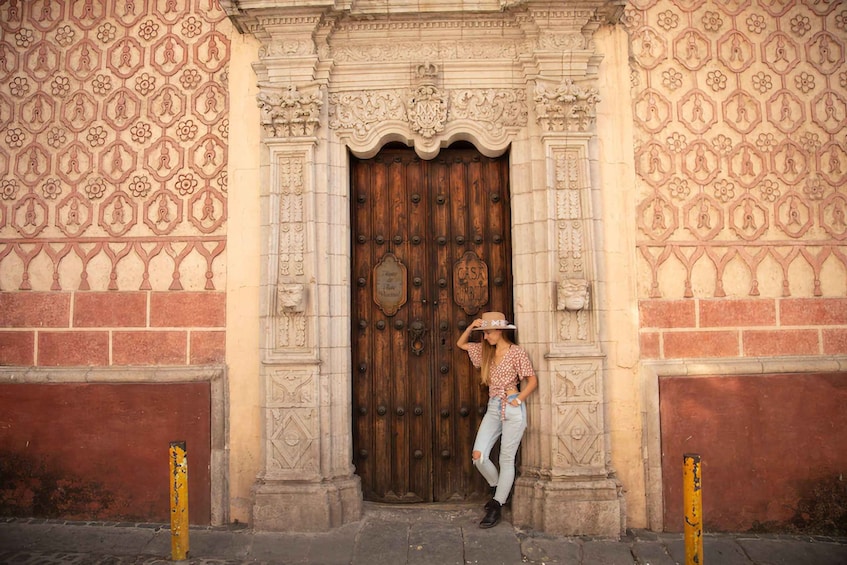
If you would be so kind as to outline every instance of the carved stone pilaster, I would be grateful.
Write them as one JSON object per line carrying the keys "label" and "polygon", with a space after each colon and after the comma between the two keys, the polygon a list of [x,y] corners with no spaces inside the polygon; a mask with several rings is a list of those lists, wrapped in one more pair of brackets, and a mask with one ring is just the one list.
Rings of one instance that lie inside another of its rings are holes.
{"label": "carved stone pilaster", "polygon": [[594,355],[600,350],[595,325],[595,313],[589,300],[595,270],[592,226],[594,221],[591,203],[591,182],[588,169],[587,146],[590,136],[583,134],[573,138],[551,138],[548,163],[556,204],[555,211],[557,271],[556,339],[552,349],[572,355],[575,349]]}

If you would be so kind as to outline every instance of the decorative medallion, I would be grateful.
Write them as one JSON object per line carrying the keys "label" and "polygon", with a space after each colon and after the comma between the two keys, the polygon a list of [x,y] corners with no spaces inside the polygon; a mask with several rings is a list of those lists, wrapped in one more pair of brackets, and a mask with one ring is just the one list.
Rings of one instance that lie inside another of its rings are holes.
{"label": "decorative medallion", "polygon": [[448,96],[433,85],[422,85],[413,91],[407,103],[407,117],[412,131],[416,132],[426,139],[430,139],[443,130],[447,120],[447,102]]}
{"label": "decorative medallion", "polygon": [[373,298],[374,302],[386,316],[393,316],[406,301],[407,289],[407,269],[393,253],[386,253],[373,270]]}
{"label": "decorative medallion", "polygon": [[467,251],[454,265],[454,274],[453,293],[456,304],[461,307],[466,314],[473,315],[489,302],[488,279],[488,265],[472,251]]}

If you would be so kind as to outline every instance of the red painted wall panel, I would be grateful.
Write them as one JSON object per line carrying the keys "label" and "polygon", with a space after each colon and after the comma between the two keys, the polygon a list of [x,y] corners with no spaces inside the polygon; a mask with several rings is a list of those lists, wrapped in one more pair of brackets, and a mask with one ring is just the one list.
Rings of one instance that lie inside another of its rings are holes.
{"label": "red painted wall panel", "polygon": [[169,446],[171,441],[186,441],[189,473],[189,519],[192,524],[209,524],[211,516],[210,472],[211,428],[210,383],[144,384],[0,384],[0,515],[61,518],[73,520],[102,520],[170,522],[169,475]]}
{"label": "red painted wall panel", "polygon": [[816,507],[824,510],[829,494],[843,498],[843,486],[839,488],[839,478],[847,467],[847,439],[844,434],[847,424],[847,374],[802,374],[719,377],[673,377],[659,379],[665,531],[683,531],[682,467],[683,453],[698,453],[702,456],[703,514],[705,531],[801,531],[815,526]]}

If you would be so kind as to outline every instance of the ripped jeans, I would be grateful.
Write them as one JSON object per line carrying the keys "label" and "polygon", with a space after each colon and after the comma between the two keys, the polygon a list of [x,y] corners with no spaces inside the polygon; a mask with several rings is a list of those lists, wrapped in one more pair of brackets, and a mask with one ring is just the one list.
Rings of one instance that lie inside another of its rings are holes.
{"label": "ripped jeans", "polygon": [[[499,397],[489,399],[486,413],[479,427],[472,451],[481,453],[481,458],[473,460],[473,464],[492,487],[497,486],[494,498],[501,504],[505,503],[513,486],[515,475],[515,459],[524,432],[526,428],[526,413],[525,404],[518,406],[506,405],[505,420],[501,420],[501,401]],[[497,467],[488,458],[497,438],[501,438],[499,465],[499,474]],[[514,394],[508,397],[509,402],[518,395]]]}

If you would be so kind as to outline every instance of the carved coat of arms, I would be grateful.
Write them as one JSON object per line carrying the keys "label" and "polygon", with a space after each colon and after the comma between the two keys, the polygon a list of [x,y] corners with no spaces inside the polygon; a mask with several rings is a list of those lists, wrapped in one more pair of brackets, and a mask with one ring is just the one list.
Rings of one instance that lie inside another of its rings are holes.
{"label": "carved coat of arms", "polygon": [[447,119],[447,95],[432,85],[421,85],[410,96],[407,106],[407,117],[412,129],[428,140],[443,130]]}

